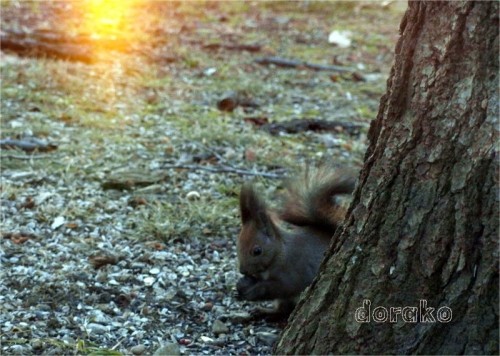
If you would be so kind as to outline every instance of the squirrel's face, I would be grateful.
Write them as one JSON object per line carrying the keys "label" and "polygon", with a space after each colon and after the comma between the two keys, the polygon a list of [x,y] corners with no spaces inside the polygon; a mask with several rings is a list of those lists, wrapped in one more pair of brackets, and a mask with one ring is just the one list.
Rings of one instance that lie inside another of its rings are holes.
{"label": "squirrel's face", "polygon": [[238,238],[237,248],[240,271],[243,274],[257,278],[264,279],[266,272],[280,252],[281,244],[281,238],[279,230],[269,214],[264,203],[256,193],[251,185],[247,184],[242,187],[240,195],[240,210],[242,222],[242,229]]}
{"label": "squirrel's face", "polygon": [[274,225],[266,227],[260,226],[259,222],[255,221],[251,221],[243,225],[242,229],[238,238],[237,250],[240,272],[245,275],[264,280],[267,279],[266,272],[273,264],[280,251],[281,241],[278,230],[269,217],[269,224]]}

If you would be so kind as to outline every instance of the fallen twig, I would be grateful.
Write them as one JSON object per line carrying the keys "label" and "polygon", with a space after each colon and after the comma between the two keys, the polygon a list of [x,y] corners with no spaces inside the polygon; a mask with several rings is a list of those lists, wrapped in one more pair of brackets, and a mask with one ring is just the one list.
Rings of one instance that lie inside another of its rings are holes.
{"label": "fallen twig", "polygon": [[51,58],[63,59],[77,61],[85,62],[87,63],[92,61],[92,55],[88,47],[74,44],[66,43],[62,44],[41,42],[31,38],[15,38],[3,35],[0,37],[1,41],[1,50],[9,50],[23,56],[28,56],[39,57],[43,56]]}
{"label": "fallen twig", "polygon": [[2,50],[8,50],[23,56],[44,57],[84,62],[89,63],[94,61],[93,48],[104,48],[110,50],[124,51],[129,48],[125,40],[106,37],[97,39],[85,35],[71,36],[56,32],[34,32],[28,33],[11,31],[1,33],[0,40]]}
{"label": "fallen twig", "polygon": [[198,145],[198,146],[214,155],[219,161],[220,162],[225,162],[225,165],[232,168],[235,168],[226,161],[228,160],[218,153],[213,149],[205,145],[201,144]]}
{"label": "fallen twig", "polygon": [[231,50],[241,51],[256,52],[260,51],[262,47],[260,44],[228,44],[213,43],[205,45],[204,44],[204,48],[212,50],[222,49]]}
{"label": "fallen twig", "polygon": [[295,119],[289,121],[268,123],[260,126],[261,129],[268,132],[273,135],[275,135],[281,132],[285,132],[293,134],[306,131],[322,131],[345,132],[352,135],[359,134],[361,129],[367,125],[349,122],[344,122],[332,121],[317,119]]}
{"label": "fallen twig", "polygon": [[14,139],[8,138],[0,140],[0,148],[8,150],[9,149],[19,149],[28,152],[38,151],[39,152],[50,152],[56,150],[58,146],[56,144],[48,142],[38,139],[34,137],[28,137],[21,139]]}
{"label": "fallen twig", "polygon": [[49,158],[53,158],[56,156],[52,155],[33,155],[25,156],[27,155],[21,156],[23,155],[6,154],[2,154],[0,157],[1,158],[24,160],[41,159]]}
{"label": "fallen twig", "polygon": [[128,190],[139,187],[145,187],[160,183],[167,178],[166,174],[163,172],[149,172],[137,169],[129,169],[125,170],[120,170],[114,171],[111,175],[107,177],[105,181],[101,183],[102,188],[106,190],[110,189],[123,190]]}
{"label": "fallen twig", "polygon": [[162,168],[183,169],[198,170],[202,170],[210,172],[219,173],[232,173],[240,175],[260,176],[262,177],[276,179],[283,178],[283,175],[271,173],[250,171],[229,167],[211,167],[195,165],[183,164],[167,164],[162,166]]}
{"label": "fallen twig", "polygon": [[316,64],[298,60],[287,59],[279,57],[264,57],[254,60],[258,63],[262,65],[268,65],[273,64],[280,67],[291,68],[297,68],[304,67],[309,69],[318,70],[328,71],[343,72],[353,72],[357,71],[353,68],[330,65]]}

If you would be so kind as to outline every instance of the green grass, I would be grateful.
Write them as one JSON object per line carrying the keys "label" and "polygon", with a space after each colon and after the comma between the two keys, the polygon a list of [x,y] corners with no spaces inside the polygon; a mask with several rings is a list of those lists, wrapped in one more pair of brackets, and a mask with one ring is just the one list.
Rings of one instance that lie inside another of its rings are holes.
{"label": "green grass", "polygon": [[[185,148],[195,145],[219,152],[228,152],[225,162],[208,163],[230,165],[242,169],[263,171],[275,167],[283,167],[289,170],[299,168],[306,163],[329,159],[349,165],[359,165],[364,154],[365,142],[354,137],[336,135],[347,143],[342,147],[328,147],[320,134],[311,134],[272,136],[243,121],[247,117],[266,117],[271,121],[283,121],[295,118],[329,118],[338,116],[367,122],[376,116],[379,96],[385,91],[385,79],[376,84],[351,81],[348,75],[340,75],[338,82],[331,82],[330,73],[258,66],[252,60],[263,55],[279,55],[320,63],[329,63],[335,54],[359,56],[359,61],[376,58],[378,47],[394,46],[387,34],[396,32],[400,12],[369,10],[371,22],[364,22],[352,14],[356,3],[304,2],[279,2],[251,3],[238,1],[218,3],[204,2],[183,2],[171,4],[174,15],[151,19],[151,24],[179,28],[186,24],[188,30],[167,40],[170,53],[179,59],[170,65],[158,63],[135,52],[115,54],[114,59],[90,64],[44,59],[6,57],[0,67],[2,79],[2,138],[22,136],[27,133],[58,142],[59,149],[31,161],[6,157],[14,152],[2,152],[2,171],[34,171],[40,176],[51,175],[63,186],[65,182],[82,181],[81,193],[88,200],[85,184],[93,184],[93,199],[113,200],[123,192],[104,192],[99,188],[105,177],[120,167],[147,170],[150,162],[176,159],[193,153]],[[164,183],[162,192],[148,198],[147,204],[130,211],[127,232],[138,238],[166,240],[210,236],[238,226],[237,195],[241,181],[251,178],[230,174],[173,170],[171,180]],[[343,50],[321,43],[297,43],[294,36],[322,31],[326,36],[333,27],[355,30],[356,47]],[[248,113],[240,108],[231,113],[219,112],[215,104],[227,90],[244,93],[261,105]],[[207,51],[202,46],[211,43],[262,43],[264,52],[255,54],[230,50]],[[66,213],[70,219],[93,220],[96,211],[79,207],[69,199]],[[201,195],[200,200],[188,200],[182,186],[189,178],[189,173],[196,173],[195,188]],[[39,224],[49,224],[58,212],[46,208],[37,212]],[[2,184],[2,198],[21,193],[27,187]],[[254,178],[270,188],[279,186],[279,181]],[[287,25],[277,25],[273,21],[280,16],[289,18]],[[204,69],[214,67],[217,73],[208,77],[203,74]],[[359,100],[347,102],[345,98],[347,91]],[[16,2],[3,2],[1,7],[7,7]],[[388,72],[390,62],[381,64]],[[388,26],[388,16],[395,24]],[[383,31],[376,32],[383,25]]]}

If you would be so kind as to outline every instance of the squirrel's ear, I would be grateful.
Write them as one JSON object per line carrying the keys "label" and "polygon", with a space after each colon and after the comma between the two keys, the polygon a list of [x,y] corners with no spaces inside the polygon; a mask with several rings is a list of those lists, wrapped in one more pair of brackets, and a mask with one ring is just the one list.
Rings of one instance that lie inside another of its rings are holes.
{"label": "squirrel's ear", "polygon": [[246,183],[241,187],[240,198],[240,212],[243,225],[250,220],[259,220],[260,216],[263,211],[265,215],[265,205],[258,196],[250,183]]}
{"label": "squirrel's ear", "polygon": [[263,202],[250,183],[245,183],[242,187],[240,194],[240,212],[243,225],[244,224],[253,221],[258,229],[262,231],[270,238],[280,238],[280,234],[278,228],[277,228],[267,210],[265,203]]}
{"label": "squirrel's ear", "polygon": [[264,232],[266,236],[270,238],[281,239],[281,235],[279,230],[268,213],[267,211],[260,211],[258,212],[257,221],[257,225],[259,229]]}

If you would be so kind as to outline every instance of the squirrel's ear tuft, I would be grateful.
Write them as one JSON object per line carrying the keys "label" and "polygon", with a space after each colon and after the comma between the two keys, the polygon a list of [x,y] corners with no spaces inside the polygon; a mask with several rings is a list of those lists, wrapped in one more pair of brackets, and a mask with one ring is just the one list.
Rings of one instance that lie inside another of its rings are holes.
{"label": "squirrel's ear tuft", "polygon": [[258,219],[258,214],[265,211],[265,204],[261,200],[255,191],[251,183],[246,183],[241,187],[240,198],[240,212],[243,225],[244,224],[249,221]]}
{"label": "squirrel's ear tuft", "polygon": [[242,187],[240,195],[240,212],[243,225],[251,221],[255,223],[257,229],[261,231],[269,238],[280,238],[280,233],[273,221],[267,210],[266,205],[256,192],[250,183],[245,183]]}

